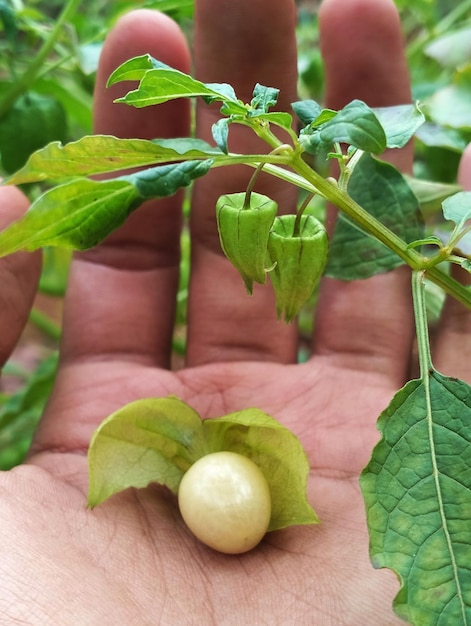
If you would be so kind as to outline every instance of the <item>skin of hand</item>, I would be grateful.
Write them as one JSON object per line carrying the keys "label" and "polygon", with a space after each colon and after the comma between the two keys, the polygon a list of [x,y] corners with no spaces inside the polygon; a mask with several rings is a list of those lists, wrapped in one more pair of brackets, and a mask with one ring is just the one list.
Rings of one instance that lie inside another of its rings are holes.
{"label": "skin of hand", "polygon": [[[251,171],[225,167],[197,182],[192,205],[192,270],[190,287],[187,367],[170,372],[169,359],[178,275],[181,196],[147,203],[100,247],[74,257],[66,300],[58,379],[26,464],[0,475],[1,555],[0,623],[39,625],[115,624],[132,625],[235,625],[392,626],[401,623],[390,607],[399,585],[391,572],[374,570],[369,561],[365,512],[357,478],[378,438],[375,419],[408,377],[413,331],[409,272],[406,268],[359,282],[323,281],[311,360],[296,365],[296,328],[276,321],[273,295],[268,287],[257,289],[252,298],[246,297],[242,281],[219,251],[214,205],[219,193],[244,190]],[[119,494],[92,511],[86,509],[87,449],[92,431],[111,412],[134,399],[175,394],[208,418],[255,405],[271,414],[297,434],[308,453],[312,468],[308,495],[322,522],[316,527],[296,527],[268,534],[256,549],[242,556],[224,556],[196,542],[182,522],[174,498],[157,486]],[[196,0],[194,49],[196,74],[201,80],[231,82],[242,99],[249,99],[255,82],[281,87],[280,106],[286,109],[296,98],[295,10],[293,0]],[[325,62],[328,106],[338,107],[357,97],[375,107],[411,101],[398,17],[392,0],[324,0],[320,12],[321,47]],[[129,57],[148,52],[171,65],[189,72],[190,54],[182,34],[168,17],[144,9],[122,17],[106,40],[98,72],[95,103],[95,131],[133,138],[189,135],[189,107],[184,101],[138,111],[112,102],[124,89],[121,84],[106,91],[104,84],[112,69]],[[4,361],[15,343],[32,300],[40,266],[38,255],[16,255],[0,261],[2,292],[0,353]],[[434,356],[437,368],[468,379],[467,358],[457,364],[452,356],[454,349],[469,350],[470,315],[451,302],[445,309]],[[25,211],[26,201],[17,190],[1,188],[4,223]],[[267,177],[258,190],[276,197],[287,211],[294,208],[295,191]],[[257,143],[240,128],[231,129],[231,149],[251,151]],[[218,109],[198,109],[198,135],[207,139]],[[461,183],[471,188],[471,153],[465,152],[461,167]],[[403,172],[411,167],[410,149],[394,155]]]}

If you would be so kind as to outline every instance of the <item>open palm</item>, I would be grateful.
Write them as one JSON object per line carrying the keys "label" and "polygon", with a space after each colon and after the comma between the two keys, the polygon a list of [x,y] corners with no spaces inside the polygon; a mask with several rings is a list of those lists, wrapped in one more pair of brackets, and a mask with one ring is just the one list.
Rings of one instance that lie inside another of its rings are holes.
{"label": "open palm", "polygon": [[[389,608],[398,584],[390,572],[375,572],[368,561],[368,538],[358,476],[377,438],[375,419],[407,377],[413,332],[409,296],[409,272],[405,269],[357,283],[323,282],[311,360],[296,365],[297,329],[276,321],[272,291],[262,286],[251,299],[245,295],[242,281],[220,253],[214,218],[215,199],[222,192],[243,190],[251,172],[236,169],[200,180],[194,191],[192,214],[192,271],[189,302],[187,367],[171,372],[169,361],[179,263],[180,196],[145,205],[101,247],[74,258],[65,307],[61,362],[56,385],[26,465],[0,476],[0,501],[2,546],[0,612],[10,624],[20,620],[30,624],[160,624],[389,626],[400,622]],[[292,528],[268,534],[257,549],[239,557],[221,555],[198,543],[182,523],[174,497],[159,487],[121,493],[92,511],[86,510],[87,470],[86,453],[92,431],[111,412],[134,399],[175,394],[208,418],[256,405],[276,418],[298,435],[312,464],[307,494],[322,522],[317,526]],[[292,0],[241,1],[237,3],[197,0],[195,42],[196,72],[205,81],[230,81],[244,99],[257,81],[281,87],[281,107],[296,99],[294,8]],[[391,0],[323,0],[321,30],[327,77],[327,103],[335,107],[357,96],[376,106],[410,100],[397,17]],[[129,136],[173,136],[189,134],[187,105],[180,102],[154,110],[137,111],[110,104],[116,92],[105,93],[103,85],[111,70],[127,58],[147,52],[187,72],[190,58],[182,36],[168,19],[148,11],[136,11],[120,21],[106,43],[98,76],[95,115],[97,132]],[[23,299],[31,290],[38,259],[19,256],[13,268],[21,280]],[[292,190],[267,180],[263,188],[290,210],[295,199]],[[455,309],[451,309],[441,332],[449,349],[456,332]],[[207,109],[198,112],[199,134],[206,138],[215,111]],[[250,150],[254,141],[243,133],[234,136],[232,150]],[[8,339],[13,343],[16,330],[4,310]],[[402,169],[409,167],[409,152],[396,156]],[[21,211],[20,196],[10,195],[9,204]],[[351,46],[352,29],[357,43]]]}

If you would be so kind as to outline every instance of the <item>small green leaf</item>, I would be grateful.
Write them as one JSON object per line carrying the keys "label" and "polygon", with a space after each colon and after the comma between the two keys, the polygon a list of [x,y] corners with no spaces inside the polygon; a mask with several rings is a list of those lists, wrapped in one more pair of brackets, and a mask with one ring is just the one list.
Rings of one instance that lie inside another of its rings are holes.
{"label": "small green leaf", "polygon": [[212,135],[217,145],[223,153],[228,154],[228,143],[229,125],[232,121],[228,118],[222,118],[212,125]]}
{"label": "small green leaf", "polygon": [[385,133],[373,110],[360,100],[354,100],[348,104],[334,116],[322,123],[318,118],[302,130],[300,136],[300,143],[306,151],[313,154],[323,151],[329,151],[334,143],[346,143],[364,151],[376,154],[382,153],[387,145]]}
{"label": "small green leaf", "polygon": [[318,522],[318,518],[306,499],[306,488],[309,471],[309,463],[301,444],[294,434],[271,417],[258,409],[251,408],[214,419],[204,420],[203,426],[208,445],[212,452],[220,450],[227,450],[240,453],[252,459],[263,472],[269,485],[272,498],[272,514],[268,531],[275,530],[292,525],[313,524]]}
{"label": "small green leaf", "polygon": [[209,103],[216,101],[227,102],[238,102],[233,88],[229,84],[204,83],[195,79],[188,75],[175,69],[164,66],[156,68],[148,69],[143,75],[137,89],[132,90],[122,97],[115,101],[128,104],[138,108],[159,104],[178,98],[189,98],[201,96]]}
{"label": "small green leaf", "polygon": [[95,432],[91,440],[88,454],[89,466],[89,484],[88,505],[92,507],[99,504],[112,495],[129,487],[143,488],[152,482],[157,482],[168,487],[176,495],[181,478],[190,465],[206,453],[201,420],[198,414],[189,406],[175,397],[167,398],[138,400],[123,407],[108,417]]}
{"label": "small green leaf", "polygon": [[279,89],[270,87],[266,87],[258,83],[257,83],[254,89],[253,94],[253,98],[251,102],[251,106],[252,108],[264,113],[268,112],[268,109],[275,105],[277,102],[279,94]]}
{"label": "small green leaf", "polygon": [[283,112],[277,112],[259,113],[256,111],[254,112],[249,112],[248,118],[255,118],[264,120],[271,124],[273,124],[286,129],[290,129],[292,125],[292,117],[289,113]]}
{"label": "small green leaf", "polygon": [[387,146],[389,148],[401,148],[410,140],[415,133],[424,123],[425,117],[419,108],[417,104],[407,104],[394,106],[378,108],[374,108],[373,111],[385,131]]}
{"label": "small green leaf", "polygon": [[322,107],[316,101],[312,100],[303,100],[292,103],[291,106],[294,112],[299,119],[304,125],[308,125],[318,118],[322,111]]}
{"label": "small green leaf", "polygon": [[457,227],[462,227],[471,217],[471,192],[467,191],[461,191],[445,199],[442,204],[444,218],[447,220],[453,221]]}
{"label": "small green leaf", "polygon": [[140,80],[143,78],[147,71],[160,68],[172,69],[170,66],[162,62],[158,61],[148,54],[144,54],[130,59],[122,64],[112,72],[107,82],[107,87],[123,81]]}
{"label": "small green leaf", "polygon": [[400,617],[417,626],[434,626],[439,625],[468,626],[471,622],[471,413],[471,388],[464,382],[443,376],[432,370],[425,380],[413,380],[396,394],[390,405],[379,418],[378,424],[382,437],[361,477],[361,485],[366,504],[370,539],[370,553],[374,566],[393,569],[400,578],[401,588],[394,602],[395,610]]}
{"label": "small green leaf", "polygon": [[[408,243],[422,238],[422,226],[418,208],[418,202],[404,178],[394,167],[365,153],[356,165],[348,185],[348,193],[362,207]],[[388,271],[402,264],[402,259],[380,242],[367,235],[340,214],[331,242],[326,270],[326,275],[344,280],[352,280],[364,278]]]}

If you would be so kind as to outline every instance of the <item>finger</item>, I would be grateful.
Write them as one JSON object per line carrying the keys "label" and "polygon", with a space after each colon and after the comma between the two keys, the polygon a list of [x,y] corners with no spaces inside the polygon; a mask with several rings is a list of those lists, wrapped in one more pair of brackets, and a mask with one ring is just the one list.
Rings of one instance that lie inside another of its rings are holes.
{"label": "finger", "polygon": [[[189,302],[190,322],[188,337],[188,364],[193,365],[212,361],[253,359],[258,360],[292,361],[296,353],[296,329],[277,322],[273,293],[269,286],[255,286],[253,297],[248,297],[241,278],[222,254],[216,226],[215,213],[216,200],[221,194],[245,190],[252,171],[246,167],[220,168],[196,183],[191,218],[192,244],[192,267]],[[296,66],[295,11],[293,0],[242,0],[238,2],[198,0],[196,6],[195,56],[198,77],[205,82],[229,82],[234,86],[238,97],[246,102],[251,100],[256,82],[281,89],[277,110],[287,110],[296,97]],[[295,210],[296,190],[273,179],[261,176],[255,190],[275,198],[284,212]],[[243,127],[232,125],[228,143],[233,152],[268,152],[269,148]],[[197,123],[199,135],[212,142],[210,128],[219,116],[218,109],[202,105],[198,110]]]}
{"label": "finger", "polygon": [[[471,383],[471,311],[463,305],[452,298],[448,298],[445,303],[437,334],[433,352],[436,367],[446,375],[457,377]],[[458,182],[466,190],[471,190],[471,143],[464,152],[461,159],[458,175]],[[455,278],[464,284],[470,285],[470,273],[454,265],[452,271]]]}
{"label": "finger", "polygon": [[[0,259],[0,366],[4,364],[11,353],[23,329],[28,317],[36,291],[41,269],[41,256],[39,252],[33,254],[27,253],[19,253]],[[15,187],[0,187],[0,230],[21,217],[28,207],[28,199]]]}
{"label": "finger", "polygon": [[[329,279],[323,280],[319,308],[316,318],[315,349],[318,354],[333,356],[341,365],[359,370],[383,372],[394,379],[402,380],[406,374],[413,328],[410,298],[410,273],[406,267],[388,274],[350,283]],[[357,97],[371,106],[394,105],[411,101],[408,73],[404,56],[399,18],[392,0],[324,0],[319,16],[321,44],[326,74],[327,106],[338,109]],[[390,154],[390,159],[402,171],[410,171],[412,163],[412,152],[410,147]]]}
{"label": "finger", "polygon": [[[62,359],[67,360],[93,356],[118,355],[125,359],[168,365],[169,360],[179,265],[179,243],[181,223],[181,194],[167,199],[147,202],[130,216],[126,224],[95,249],[76,256],[71,268],[65,311]],[[132,83],[114,85],[110,90],[105,87],[108,76],[120,64],[131,57],[147,53],[185,72],[189,70],[189,53],[184,39],[177,25],[165,15],[149,10],[137,10],[120,19],[108,36],[101,55],[96,84],[94,112],[96,132],[124,137],[148,138],[185,136],[189,134],[189,103],[182,101],[141,110],[112,102],[132,87]]]}

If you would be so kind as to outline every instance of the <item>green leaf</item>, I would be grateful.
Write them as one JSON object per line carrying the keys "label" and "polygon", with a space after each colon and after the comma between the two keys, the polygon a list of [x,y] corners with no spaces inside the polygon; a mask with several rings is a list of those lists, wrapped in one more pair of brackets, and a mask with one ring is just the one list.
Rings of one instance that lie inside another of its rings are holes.
{"label": "green leaf", "polygon": [[107,82],[107,87],[111,86],[119,82],[125,81],[140,80],[143,78],[147,71],[160,68],[172,69],[170,66],[162,62],[158,61],[148,54],[144,54],[130,59],[122,64],[112,72]]}
{"label": "green leaf", "polygon": [[450,32],[448,32],[429,43],[424,50],[426,54],[440,63],[444,67],[450,68],[454,70],[460,65],[468,63],[471,56],[471,27],[466,27]]}
{"label": "green leaf", "polygon": [[4,181],[7,184],[20,184],[54,179],[58,180],[73,176],[89,176],[178,160],[204,157],[220,154],[220,151],[204,142],[190,138],[181,138],[170,140],[121,139],[113,136],[103,135],[86,136],[65,146],[58,142],[51,143],[31,156],[24,167]]}
{"label": "green leaf", "polygon": [[306,488],[309,471],[309,464],[300,442],[291,432],[268,415],[257,409],[248,409],[218,418],[203,420],[193,409],[177,398],[170,396],[166,398],[138,400],[127,405],[106,418],[93,435],[88,454],[90,479],[88,501],[89,506],[95,506],[114,494],[129,487],[142,488],[153,482],[165,485],[176,495],[184,472],[201,457],[213,452],[227,450],[248,456],[260,467],[268,482],[272,498],[272,514],[269,531],[295,524],[315,524],[318,520],[306,499]]}
{"label": "green leaf", "polygon": [[18,26],[15,12],[12,7],[8,0],[0,0],[0,20],[2,23],[4,32],[8,41],[10,45],[14,50],[17,39],[18,30]]}
{"label": "green leaf", "polygon": [[80,250],[89,248],[100,242],[113,230],[122,224],[130,212],[138,206],[141,201],[137,192],[131,183],[117,180],[100,182],[86,179],[79,179],[54,188],[38,198],[31,206],[24,216],[0,233],[0,257],[19,250],[32,251],[47,245],[58,245]]}
{"label": "green leaf", "polygon": [[123,407],[104,420],[92,437],[88,453],[89,469],[89,482],[88,505],[92,507],[98,505],[112,495],[129,487],[142,488],[153,482],[157,482],[168,487],[176,495],[182,475],[195,461],[206,453],[200,416],[190,407],[175,397],[138,400]]}
{"label": "green leaf", "polygon": [[442,204],[444,219],[453,221],[457,226],[459,228],[465,224],[471,217],[471,191],[461,191],[445,199]]}
{"label": "green leaf", "polygon": [[228,154],[228,143],[229,125],[232,121],[228,118],[220,118],[217,122],[213,124],[211,129],[213,138],[217,145],[223,153]]}
{"label": "green leaf", "polygon": [[119,177],[115,180],[130,182],[136,189],[140,198],[144,200],[154,198],[171,196],[180,188],[188,186],[193,180],[206,174],[209,170],[213,162],[210,158],[205,160],[187,161],[159,166]]}
{"label": "green leaf", "polygon": [[306,151],[313,154],[323,151],[329,151],[334,143],[346,143],[364,151],[376,154],[382,153],[387,145],[385,133],[373,110],[360,100],[354,100],[348,104],[334,116],[319,125],[319,119],[314,120],[310,125],[302,130],[300,136],[300,143]]}
{"label": "green leaf", "polygon": [[312,100],[303,100],[292,103],[291,106],[294,112],[299,119],[304,125],[308,125],[318,118],[322,111],[322,107],[316,101]]}
{"label": "green leaf", "polygon": [[433,122],[440,126],[456,129],[467,130],[471,129],[471,87],[466,84],[455,84],[449,85],[439,90],[426,102],[428,114]]}
{"label": "green leaf", "polygon": [[53,97],[32,92],[28,92],[17,99],[11,109],[0,119],[0,150],[3,167],[7,173],[13,172],[24,165],[31,153],[52,141],[58,140],[64,141],[67,133],[67,121],[64,109],[60,103]]}
{"label": "green leaf", "polygon": [[443,376],[432,370],[425,380],[413,380],[396,394],[390,405],[379,418],[378,426],[382,437],[361,477],[361,485],[366,504],[370,539],[370,553],[374,566],[393,569],[400,578],[401,588],[393,604],[399,616],[417,626],[466,625],[471,624],[471,527],[470,522],[471,500],[471,388],[464,382]]}
{"label": "green leaf", "polygon": [[406,104],[404,105],[392,106],[373,109],[374,113],[378,119],[385,132],[387,145],[388,148],[401,148],[410,140],[415,133],[424,123],[425,117],[419,108],[417,104]]}
{"label": "green leaf", "polygon": [[292,525],[312,524],[318,522],[318,518],[306,499],[306,488],[309,471],[309,463],[301,444],[294,434],[271,417],[258,409],[251,408],[214,419],[204,420],[203,427],[210,451],[228,450],[242,454],[252,459],[263,472],[269,485],[272,499],[272,514],[268,531],[275,530]]}
{"label": "green leaf", "polygon": [[54,188],[40,196],[30,207],[23,217],[0,233],[0,257],[20,250],[32,251],[45,246],[61,246],[78,250],[84,250],[97,245],[114,230],[123,224],[129,214],[149,198],[160,198],[174,194],[179,188],[184,187],[199,176],[204,176],[213,162],[209,159],[204,161],[187,161],[160,166],[105,181],[96,181],[85,178],[80,178]]}
{"label": "green leaf", "polygon": [[456,184],[450,184],[417,178],[412,177],[405,175],[406,180],[417,199],[420,205],[421,213],[426,217],[442,210],[442,202],[448,197],[461,190],[460,186]]}
{"label": "green leaf", "polygon": [[460,153],[466,148],[467,141],[464,135],[457,130],[440,126],[431,122],[426,122],[416,131],[416,138],[428,147],[436,147],[445,148]]}
{"label": "green leaf", "polygon": [[249,112],[248,118],[254,118],[261,119],[265,120],[271,124],[274,124],[282,128],[290,129],[292,125],[292,116],[288,113],[284,112],[280,112],[258,113],[257,111],[253,112]]}
{"label": "green leaf", "polygon": [[[417,200],[402,175],[391,165],[364,154],[356,165],[348,185],[348,193],[362,207],[408,243],[422,238],[422,229]],[[379,241],[370,237],[340,214],[330,246],[326,275],[344,280],[352,280],[369,277],[378,273],[388,271],[402,264],[402,260]]]}
{"label": "green leaf", "polygon": [[253,98],[251,102],[251,106],[252,108],[264,113],[268,112],[268,109],[275,105],[277,102],[280,90],[276,88],[266,87],[258,83],[257,83],[254,89],[253,94]]}
{"label": "green leaf", "polygon": [[[232,86],[224,83],[203,83],[180,71],[159,62],[152,58],[143,60],[141,56],[133,65],[129,60],[127,70],[124,63],[124,70],[115,72],[110,78],[110,85],[118,80],[141,79],[138,88],[130,91],[124,96],[115,101],[125,103],[138,108],[159,104],[178,98],[188,98],[201,96],[209,103],[216,101],[238,103],[237,97]],[[143,68],[143,64],[147,69]],[[122,78],[123,74],[126,78]]]}
{"label": "green leaf", "polygon": [[44,408],[53,388],[58,362],[58,354],[54,352],[45,357],[27,379],[26,383],[15,393],[7,398],[0,406],[0,470],[7,470],[22,462],[29,447],[38,423],[43,413]]}
{"label": "green leaf", "polygon": [[37,199],[22,218],[0,233],[0,257],[19,250],[33,251],[44,246],[60,246],[80,250],[88,249],[98,244],[115,229],[122,225],[130,213],[136,209],[146,199],[169,196],[176,192],[179,188],[186,186],[194,179],[207,173],[212,163],[211,159],[203,161],[189,161],[152,168],[106,181],[95,181],[87,179],[77,179],[49,190]]}

